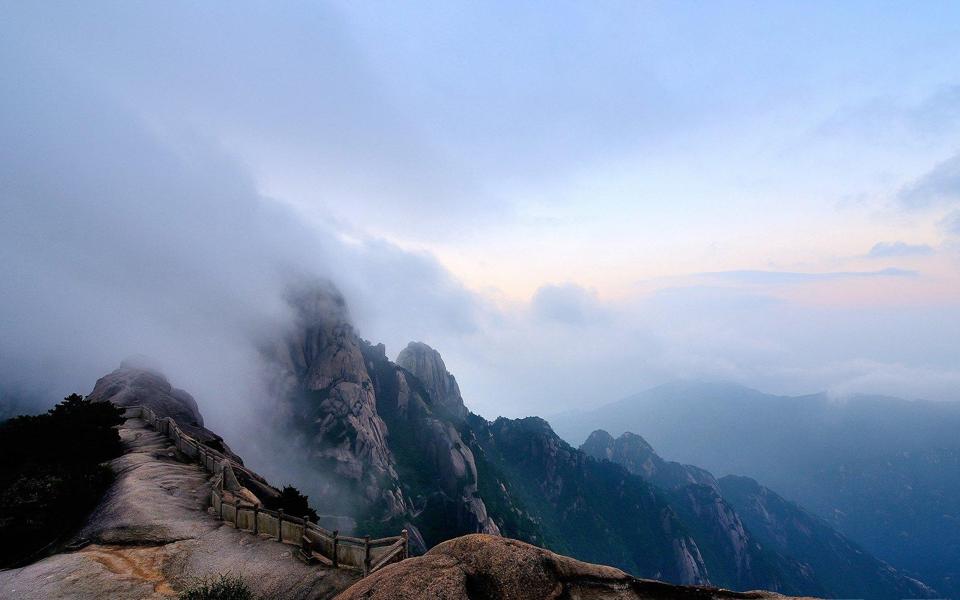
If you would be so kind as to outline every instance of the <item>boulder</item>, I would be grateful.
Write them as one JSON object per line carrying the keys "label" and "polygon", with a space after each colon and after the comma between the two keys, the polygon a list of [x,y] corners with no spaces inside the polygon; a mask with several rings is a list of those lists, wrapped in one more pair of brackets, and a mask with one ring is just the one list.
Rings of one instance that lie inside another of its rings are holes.
{"label": "boulder", "polygon": [[582,562],[520,541],[483,534],[474,534],[453,539],[438,545],[421,557],[411,558],[389,566],[356,583],[339,596],[339,600],[398,600],[428,598],[443,600],[476,600],[480,599],[527,600],[571,598],[583,600],[618,599],[772,599],[785,597],[766,592],[732,592],[713,588],[690,586],[678,586],[656,581],[637,579],[616,568]]}

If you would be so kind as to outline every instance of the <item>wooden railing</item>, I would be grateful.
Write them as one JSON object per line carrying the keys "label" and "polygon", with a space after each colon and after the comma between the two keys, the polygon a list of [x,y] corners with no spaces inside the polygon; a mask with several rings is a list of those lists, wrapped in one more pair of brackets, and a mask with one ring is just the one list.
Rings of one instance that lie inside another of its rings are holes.
{"label": "wooden railing", "polygon": [[342,535],[337,531],[330,531],[304,517],[286,514],[283,510],[271,510],[252,502],[241,493],[234,471],[251,472],[222,453],[200,442],[185,432],[169,417],[159,417],[147,406],[127,407],[125,417],[130,418],[139,417],[149,425],[172,440],[177,450],[200,463],[205,470],[215,475],[210,499],[214,514],[237,529],[257,535],[267,536],[279,542],[298,546],[300,557],[309,562],[317,562],[334,567],[357,569],[365,576],[389,564],[405,559],[408,555],[409,546],[407,529],[402,530],[401,535],[375,539]]}

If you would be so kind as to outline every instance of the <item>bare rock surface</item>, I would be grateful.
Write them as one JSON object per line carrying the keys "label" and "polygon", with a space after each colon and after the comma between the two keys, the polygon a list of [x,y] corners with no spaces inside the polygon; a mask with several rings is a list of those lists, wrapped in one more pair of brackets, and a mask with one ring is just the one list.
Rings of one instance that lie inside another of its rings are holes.
{"label": "bare rock surface", "polygon": [[196,464],[185,462],[167,438],[146,427],[141,419],[128,419],[119,430],[127,452],[110,463],[118,477],[77,537],[92,542],[76,551],[57,554],[25,567],[0,572],[0,598],[41,599],[67,598],[156,599],[173,597],[197,578],[225,573],[241,576],[255,593],[266,598],[330,598],[358,578],[351,572],[304,564],[293,557],[294,547],[232,528],[207,512],[210,489],[209,475]]}
{"label": "bare rock surface", "polygon": [[767,592],[734,592],[712,588],[689,586],[678,586],[656,581],[637,579],[616,568],[582,562],[515,540],[482,534],[475,534],[453,539],[438,545],[422,556],[391,565],[358,582],[339,596],[337,600],[372,600],[434,598],[441,600],[475,600],[493,598],[508,600],[565,599],[599,600],[614,599],[776,599],[785,597]]}
{"label": "bare rock surface", "polygon": [[242,464],[242,460],[227,447],[222,438],[204,427],[204,422],[195,399],[186,391],[173,387],[164,375],[152,368],[145,358],[135,357],[124,360],[118,369],[102,377],[97,381],[93,390],[87,397],[91,401],[110,402],[122,407],[149,406],[158,417],[172,417],[181,428],[200,441],[231,456],[231,458]]}
{"label": "bare rock surface", "polygon": [[276,397],[288,399],[287,411],[291,422],[296,422],[308,438],[309,459],[314,468],[321,469],[326,480],[345,482],[357,490],[366,503],[383,503],[388,518],[399,515],[408,509],[408,502],[399,487],[393,459],[387,441],[387,426],[377,412],[377,403],[371,379],[366,369],[359,339],[354,330],[342,295],[328,283],[290,291],[288,300],[296,315],[296,324],[286,336],[266,352],[274,366],[272,378]]}
{"label": "bare rock surface", "polygon": [[422,342],[410,342],[406,348],[400,352],[397,358],[397,364],[415,375],[425,386],[436,408],[441,412],[460,422],[466,419],[468,412],[464,404],[458,384],[454,376],[447,370],[444,362],[439,352]]}

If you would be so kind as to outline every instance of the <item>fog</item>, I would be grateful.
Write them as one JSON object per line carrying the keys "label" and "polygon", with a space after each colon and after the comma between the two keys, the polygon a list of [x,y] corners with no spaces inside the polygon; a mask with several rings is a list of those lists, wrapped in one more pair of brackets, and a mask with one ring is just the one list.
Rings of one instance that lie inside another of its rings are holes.
{"label": "fog", "polygon": [[130,109],[107,87],[78,73],[71,65],[16,47],[2,51],[2,108],[0,112],[2,220],[0,375],[6,404],[18,401],[33,409],[49,406],[70,391],[89,392],[96,378],[116,368],[127,355],[143,354],[155,361],[177,386],[193,392],[212,426],[231,430],[233,419],[260,398],[255,341],[280,329],[288,317],[282,297],[287,286],[302,279],[333,279],[361,320],[376,323],[378,316],[424,328],[461,329],[472,299],[429,257],[408,253],[376,239],[349,238],[334,227],[303,221],[288,205],[261,196],[248,170],[216,141],[196,132],[161,131]]}
{"label": "fog", "polygon": [[[466,168],[403,114],[402,102],[386,94],[363,50],[346,32],[345,17],[329,7],[226,11],[165,4],[11,8],[0,34],[0,380],[6,410],[42,410],[70,392],[89,392],[97,379],[134,353],[152,357],[176,386],[194,393],[209,424],[243,452],[243,436],[268,401],[260,385],[256,339],[280,330],[289,316],[282,299],[288,284],[328,278],[345,294],[361,336],[385,344],[392,357],[411,339],[435,345],[459,379],[468,406],[487,417],[547,414],[605,402],[675,378],[729,379],[775,393],[870,392],[945,400],[958,399],[960,317],[955,296],[928,303],[837,305],[798,301],[824,284],[854,286],[868,296],[926,288],[925,269],[891,260],[936,260],[945,272],[957,271],[957,245],[876,238],[853,254],[870,261],[869,269],[843,266],[834,271],[786,269],[713,271],[654,281],[625,279],[621,295],[605,294],[569,278],[530,273],[536,292],[524,301],[465,283],[424,245],[398,243],[383,232],[408,231],[412,238],[449,243],[490,234],[515,216],[516,206],[492,192],[477,168]],[[912,204],[952,206],[955,196],[939,189],[956,184],[955,161],[945,163],[902,193]],[[586,155],[553,148],[529,159],[532,170],[542,171]],[[523,161],[508,165],[487,146],[483,161],[490,177],[523,169]],[[599,137],[617,135],[617,122],[582,123]],[[955,219],[944,221],[945,235],[956,236]],[[539,136],[551,123],[537,122]],[[574,110],[564,102],[550,110]]]}

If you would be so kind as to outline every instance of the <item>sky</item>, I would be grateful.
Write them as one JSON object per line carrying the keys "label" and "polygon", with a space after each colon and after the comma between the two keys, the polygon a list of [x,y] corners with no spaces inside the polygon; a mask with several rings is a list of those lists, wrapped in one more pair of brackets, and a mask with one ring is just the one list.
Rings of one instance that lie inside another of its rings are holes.
{"label": "sky", "polygon": [[192,391],[215,423],[256,390],[254,337],[286,320],[282,289],[294,278],[328,278],[344,291],[360,334],[395,355],[412,339],[439,349],[473,410],[487,417],[547,414],[597,405],[673,379],[730,380],[774,393],[877,393],[949,401],[960,400],[960,48],[960,7],[955,3],[618,2],[438,3],[341,2],[219,3],[99,2],[4,3],[0,29],[0,385],[7,398],[32,394],[49,404],[69,392],[88,389],[130,353],[153,356],[177,385]]}

